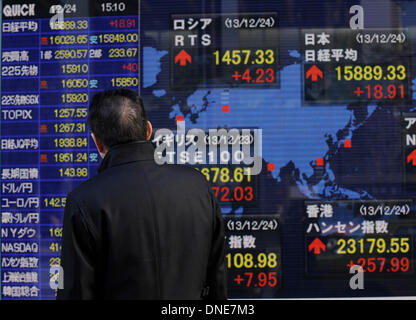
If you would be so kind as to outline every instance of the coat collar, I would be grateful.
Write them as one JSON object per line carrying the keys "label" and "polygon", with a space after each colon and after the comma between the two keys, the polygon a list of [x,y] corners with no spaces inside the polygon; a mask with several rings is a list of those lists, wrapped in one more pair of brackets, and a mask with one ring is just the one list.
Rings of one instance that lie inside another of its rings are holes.
{"label": "coat collar", "polygon": [[154,147],[150,141],[135,141],[129,143],[118,145],[110,149],[105,156],[102,161],[98,169],[98,172],[101,172],[108,168],[119,165],[127,163],[145,160],[154,160]]}

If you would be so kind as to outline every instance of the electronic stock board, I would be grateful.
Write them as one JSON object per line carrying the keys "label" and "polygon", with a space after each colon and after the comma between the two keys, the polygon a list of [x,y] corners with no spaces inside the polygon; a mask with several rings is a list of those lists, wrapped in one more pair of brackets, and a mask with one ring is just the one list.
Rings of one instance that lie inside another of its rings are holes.
{"label": "electronic stock board", "polygon": [[[413,1],[247,1],[163,1],[159,0],[89,1],[1,1],[1,251],[1,299],[55,299],[53,266],[59,265],[63,212],[67,194],[83,181],[97,174],[100,159],[87,126],[88,104],[93,94],[105,89],[128,88],[139,92],[155,131],[165,128],[172,132],[176,150],[182,145],[185,154],[172,154],[173,162],[183,161],[199,170],[211,184],[222,210],[226,231],[229,298],[340,297],[413,296],[416,292],[415,268],[416,118],[414,99],[416,72],[414,68],[416,5]],[[192,137],[183,133],[202,128],[211,151],[190,162],[185,150],[192,145]],[[235,161],[231,146],[219,149],[220,144],[248,145],[249,151],[260,150],[257,171],[243,161]],[[351,270],[354,265],[360,266],[363,280],[354,287]],[[238,132],[223,141],[221,136],[208,135],[213,129]],[[152,139],[155,146],[168,139],[155,134]]]}

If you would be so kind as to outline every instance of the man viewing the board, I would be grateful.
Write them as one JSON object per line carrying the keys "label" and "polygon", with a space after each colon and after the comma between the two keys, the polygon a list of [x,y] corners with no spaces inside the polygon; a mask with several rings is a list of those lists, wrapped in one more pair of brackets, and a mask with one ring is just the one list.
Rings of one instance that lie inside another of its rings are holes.
{"label": "man viewing the board", "polygon": [[223,222],[219,205],[204,176],[192,168],[179,165],[157,165],[154,159],[154,149],[151,143],[152,127],[146,116],[142,100],[135,91],[123,89],[103,91],[95,95],[90,104],[88,123],[92,132],[92,137],[103,160],[96,175],[75,188],[67,197],[64,217],[61,264],[63,272],[63,289],[58,290],[57,299],[226,299],[225,243]]}

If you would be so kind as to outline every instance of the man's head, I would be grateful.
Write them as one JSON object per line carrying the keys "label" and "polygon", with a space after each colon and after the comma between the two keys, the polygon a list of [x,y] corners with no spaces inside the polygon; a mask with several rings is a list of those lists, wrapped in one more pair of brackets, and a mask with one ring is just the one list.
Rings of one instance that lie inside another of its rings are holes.
{"label": "man's head", "polygon": [[94,141],[102,157],[104,157],[107,151],[116,145],[136,141],[150,140],[152,129],[151,123],[147,119],[142,100],[138,94],[134,91],[125,89],[117,89],[100,92],[95,95],[90,103],[88,120]]}

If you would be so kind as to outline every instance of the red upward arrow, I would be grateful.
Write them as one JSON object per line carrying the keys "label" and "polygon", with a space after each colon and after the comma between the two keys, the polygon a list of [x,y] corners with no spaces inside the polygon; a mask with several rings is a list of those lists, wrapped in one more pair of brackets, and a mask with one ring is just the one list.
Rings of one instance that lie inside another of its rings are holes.
{"label": "red upward arrow", "polygon": [[323,78],[323,74],[321,70],[315,65],[314,65],[307,71],[306,75],[306,79],[310,78],[311,76],[311,80],[315,82],[316,81],[318,81],[318,77]]}
{"label": "red upward arrow", "polygon": [[324,251],[326,250],[326,246],[325,245],[319,238],[315,238],[310,244],[308,248],[309,252],[313,250],[314,252],[314,254],[318,254],[318,256],[321,252],[321,250]]}
{"label": "red upward arrow", "polygon": [[188,61],[190,64],[192,61],[192,57],[184,50],[182,50],[176,55],[175,60],[175,64],[179,62],[180,64],[180,66],[186,66]]}
{"label": "red upward arrow", "polygon": [[412,165],[415,166],[416,166],[416,150],[413,150],[407,157],[407,163],[412,162]]}

